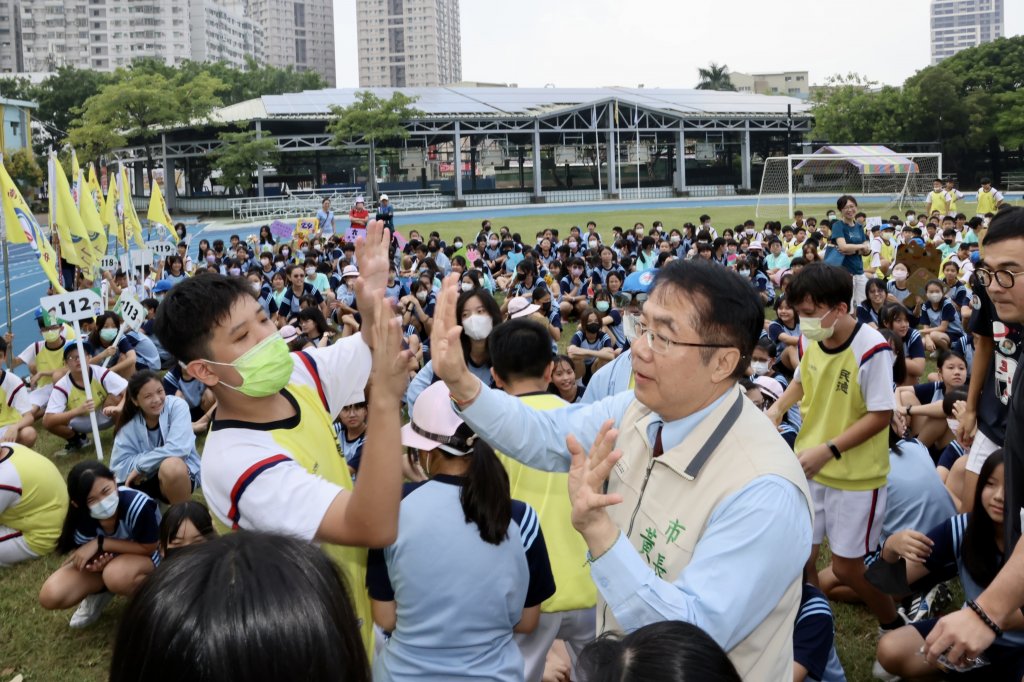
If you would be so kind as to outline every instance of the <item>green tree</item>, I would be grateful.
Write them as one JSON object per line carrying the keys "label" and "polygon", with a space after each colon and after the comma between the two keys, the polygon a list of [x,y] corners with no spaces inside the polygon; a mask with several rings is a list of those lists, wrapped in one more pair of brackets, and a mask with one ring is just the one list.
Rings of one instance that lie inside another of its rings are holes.
{"label": "green tree", "polygon": [[67,136],[77,115],[74,112],[83,105],[88,98],[94,95],[105,85],[113,80],[113,74],[64,66],[60,66],[55,73],[40,83],[35,89],[35,100],[40,107],[34,112],[34,117],[45,126],[51,137],[60,140]]}
{"label": "green tree", "polygon": [[204,72],[221,80],[226,85],[220,96],[226,105],[257,98],[263,95],[271,95],[322,89],[328,86],[321,76],[313,71],[298,72],[291,66],[283,68],[260,64],[249,56],[243,69],[237,69],[220,62],[216,63],[204,63],[188,62],[181,67],[183,72],[194,74]]}
{"label": "green tree", "polygon": [[213,108],[221,104],[216,93],[224,87],[222,82],[206,73],[199,73],[190,77],[179,71],[168,77],[152,68],[152,64],[146,62],[136,68],[115,71],[115,81],[105,85],[75,112],[79,117],[75,121],[68,137],[71,144],[82,151],[82,160],[92,159],[117,147],[126,146],[129,141],[141,143],[144,148],[151,182],[154,158],[153,146],[163,128],[186,124],[197,125],[206,122]]}
{"label": "green tree", "polygon": [[220,183],[230,191],[236,190],[245,194],[253,187],[253,176],[259,168],[275,164],[279,157],[276,141],[270,138],[256,139],[256,131],[244,131],[240,132],[222,132],[217,136],[224,144],[208,156],[213,168],[221,170]]}
{"label": "green tree", "polygon": [[30,149],[24,148],[4,157],[4,165],[7,171],[27,201],[35,194],[37,189],[42,185],[44,177],[43,172],[35,156]]}
{"label": "green tree", "polygon": [[696,88],[703,90],[733,91],[737,90],[730,80],[728,66],[724,64],[719,65],[714,62],[710,62],[707,68],[698,68],[699,80]]}
{"label": "green tree", "polygon": [[32,101],[35,95],[35,88],[28,79],[19,77],[5,77],[0,79],[0,97],[28,101]]}
{"label": "green tree", "polygon": [[389,99],[383,99],[368,91],[361,91],[356,94],[356,102],[346,107],[331,106],[331,111],[334,117],[328,125],[327,130],[332,136],[332,146],[341,147],[354,143],[363,142],[369,144],[369,154],[368,193],[373,197],[377,195],[376,167],[376,144],[383,142],[406,140],[410,136],[403,123],[426,115],[412,106],[417,100],[395,91]]}

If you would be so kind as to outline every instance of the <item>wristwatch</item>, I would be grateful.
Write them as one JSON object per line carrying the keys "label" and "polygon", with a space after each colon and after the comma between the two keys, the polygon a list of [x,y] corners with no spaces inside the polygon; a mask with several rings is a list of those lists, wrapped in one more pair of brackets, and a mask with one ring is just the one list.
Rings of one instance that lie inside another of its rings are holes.
{"label": "wristwatch", "polygon": [[841,452],[834,442],[830,440],[826,444],[835,459],[839,460],[842,456]]}
{"label": "wristwatch", "polygon": [[97,538],[97,553],[101,555],[104,551],[104,536],[100,534]]}
{"label": "wristwatch", "polygon": [[907,405],[906,408],[906,416],[911,416],[911,413],[912,405]]}

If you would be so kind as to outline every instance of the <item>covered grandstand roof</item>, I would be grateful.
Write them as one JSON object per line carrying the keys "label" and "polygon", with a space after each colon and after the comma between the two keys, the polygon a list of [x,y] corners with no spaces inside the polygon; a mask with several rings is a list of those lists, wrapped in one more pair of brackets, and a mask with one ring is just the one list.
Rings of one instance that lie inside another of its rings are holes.
{"label": "covered grandstand roof", "polygon": [[809,115],[810,105],[797,98],[709,90],[608,87],[604,88],[574,88],[439,87],[435,88],[354,88],[328,89],[267,96],[231,105],[215,112],[214,118],[224,122],[280,118],[329,118],[331,106],[346,106],[355,102],[357,92],[369,90],[381,98],[389,98],[396,90],[417,99],[414,106],[432,117],[498,117],[509,118],[544,116],[613,100],[645,109],[661,111],[681,117],[715,115],[785,116],[789,107],[794,115]]}
{"label": "covered grandstand roof", "polygon": [[[813,172],[832,171],[848,164],[857,169],[861,174],[866,175],[919,172],[918,164],[883,145],[827,145],[812,153],[822,158],[806,159],[794,167],[794,171]],[[832,159],[828,158],[835,155],[843,155],[848,158]]]}

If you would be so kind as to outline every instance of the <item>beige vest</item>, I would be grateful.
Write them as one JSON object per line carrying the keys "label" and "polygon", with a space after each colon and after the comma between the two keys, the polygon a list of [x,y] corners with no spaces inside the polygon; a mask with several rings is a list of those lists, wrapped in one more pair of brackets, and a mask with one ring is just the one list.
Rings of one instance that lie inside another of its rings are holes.
{"label": "beige vest", "polygon": [[[795,484],[803,494],[808,503],[808,524],[812,524],[812,509],[807,482],[797,458],[766,417],[736,388],[680,443],[655,460],[651,455],[652,447],[646,430],[653,417],[650,410],[635,400],[623,416],[616,447],[624,453],[609,479],[609,492],[622,493],[624,502],[608,508],[612,519],[661,578],[673,582],[684,571],[712,513],[723,500],[758,477],[775,474]],[[792,679],[793,631],[801,597],[801,575],[796,575],[781,601],[747,637],[727,653],[744,680],[779,682]],[[599,594],[598,631],[620,629],[610,610]],[[698,455],[720,424],[730,427],[701,466]],[[738,416],[724,424],[731,411]]]}

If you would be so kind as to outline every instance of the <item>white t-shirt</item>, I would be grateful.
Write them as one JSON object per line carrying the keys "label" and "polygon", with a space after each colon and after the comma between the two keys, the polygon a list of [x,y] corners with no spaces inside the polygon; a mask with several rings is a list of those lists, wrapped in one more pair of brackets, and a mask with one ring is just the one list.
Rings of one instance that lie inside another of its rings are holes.
{"label": "white t-shirt", "polygon": [[[308,541],[313,540],[328,508],[342,489],[339,485],[309,472],[297,459],[299,454],[291,451],[299,443],[311,445],[302,433],[304,427],[313,425],[315,418],[302,413],[300,390],[304,387],[322,393],[332,420],[348,404],[361,401],[371,368],[371,353],[358,333],[327,347],[304,351],[315,364],[319,380],[311,373],[299,353],[292,353],[294,368],[287,390],[299,415],[295,418],[269,424],[254,424],[223,420],[214,422],[204,448],[201,473],[205,498],[213,514],[227,527],[283,533]],[[331,428],[326,435],[335,451],[339,448]]]}
{"label": "white t-shirt", "polygon": [[[46,413],[57,414],[67,411],[69,395],[73,391],[81,390],[73,385],[70,372],[55,383],[46,408]],[[122,393],[127,389],[128,383],[124,378],[109,369],[94,365],[90,365],[91,377],[99,381],[108,395],[117,395]]]}

